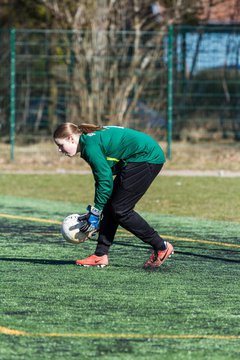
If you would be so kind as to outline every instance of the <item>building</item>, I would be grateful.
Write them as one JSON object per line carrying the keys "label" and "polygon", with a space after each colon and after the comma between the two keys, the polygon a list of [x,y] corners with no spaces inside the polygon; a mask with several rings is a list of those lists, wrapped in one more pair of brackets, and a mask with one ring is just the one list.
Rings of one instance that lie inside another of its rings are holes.
{"label": "building", "polygon": [[240,0],[202,0],[203,2],[203,12],[199,17],[200,21],[209,23],[214,24],[227,24],[240,23]]}

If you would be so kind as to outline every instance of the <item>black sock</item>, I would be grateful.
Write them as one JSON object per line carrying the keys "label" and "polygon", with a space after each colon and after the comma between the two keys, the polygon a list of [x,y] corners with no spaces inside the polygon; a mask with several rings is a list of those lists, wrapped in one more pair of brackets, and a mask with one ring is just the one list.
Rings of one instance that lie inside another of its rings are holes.
{"label": "black sock", "polygon": [[101,256],[108,255],[109,248],[110,247],[103,244],[98,244],[95,251],[95,255],[97,256]]}
{"label": "black sock", "polygon": [[155,239],[150,242],[150,245],[153,247],[154,251],[159,252],[157,251],[162,251],[166,250],[166,247],[165,242],[160,236],[159,239]]}

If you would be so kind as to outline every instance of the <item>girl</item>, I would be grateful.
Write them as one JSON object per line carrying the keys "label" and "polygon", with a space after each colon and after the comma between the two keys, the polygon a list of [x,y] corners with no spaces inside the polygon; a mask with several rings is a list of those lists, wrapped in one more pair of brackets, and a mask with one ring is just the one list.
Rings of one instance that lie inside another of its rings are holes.
{"label": "girl", "polygon": [[[108,255],[109,249],[113,242],[118,226],[120,225],[153,248],[153,252],[143,268],[158,268],[173,252],[173,246],[169,243],[164,241],[158,234],[134,209],[135,205],[147,190],[162,168],[165,161],[164,153],[158,144],[148,135],[131,129],[114,126],[99,126],[87,124],[76,125],[72,123],[65,123],[58,126],[53,135],[56,144],[61,152],[70,157],[79,154],[90,165],[95,181],[95,191],[94,206],[88,206],[88,221],[89,227],[83,230],[87,232],[92,229],[99,230],[97,247],[94,254],[82,260],[77,260],[75,264],[83,266],[99,266],[103,267],[108,265]],[[116,175],[114,181],[112,175]]]}

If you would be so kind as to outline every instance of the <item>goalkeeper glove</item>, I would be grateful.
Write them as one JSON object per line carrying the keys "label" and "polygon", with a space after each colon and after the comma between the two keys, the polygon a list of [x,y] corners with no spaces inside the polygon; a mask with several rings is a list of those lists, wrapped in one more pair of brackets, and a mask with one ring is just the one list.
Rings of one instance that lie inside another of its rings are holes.
{"label": "goalkeeper glove", "polygon": [[87,209],[88,213],[84,215],[87,220],[87,223],[83,225],[80,229],[83,232],[89,232],[92,234],[98,231],[100,226],[100,222],[102,217],[102,211],[101,211],[90,205],[88,205]]}

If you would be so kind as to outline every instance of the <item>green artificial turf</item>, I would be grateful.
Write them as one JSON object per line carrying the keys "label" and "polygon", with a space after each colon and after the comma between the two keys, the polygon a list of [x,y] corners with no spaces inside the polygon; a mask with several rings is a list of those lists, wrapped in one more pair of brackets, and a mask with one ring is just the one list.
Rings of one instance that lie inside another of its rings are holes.
{"label": "green artificial turf", "polygon": [[[43,185],[34,195],[29,187],[30,197],[16,197],[14,186],[11,195],[1,195],[0,233],[1,309],[0,329],[23,331],[26,335],[6,334],[1,330],[0,358],[4,360],[23,359],[106,359],[154,359],[173,360],[184,359],[238,359],[240,348],[239,317],[239,303],[240,251],[239,244],[240,224],[236,222],[208,220],[202,218],[150,212],[142,212],[146,219],[166,238],[170,237],[176,253],[157,271],[144,271],[142,266],[150,253],[146,245],[122,229],[118,232],[110,253],[110,267],[102,269],[78,267],[74,265],[74,260],[87,256],[95,250],[96,239],[77,246],[65,243],[61,236],[59,223],[68,213],[85,210],[75,200],[73,204],[62,200],[37,199],[43,191]],[[56,198],[60,197],[59,185],[56,180]]]}
{"label": "green artificial turf", "polygon": [[[209,177],[182,177],[176,176],[172,177],[158,176],[155,180],[145,196],[140,201],[136,208],[142,211],[146,210],[150,212],[155,213],[178,216],[186,216],[209,219],[235,221],[240,222],[240,198],[238,195],[240,182],[239,178]],[[70,174],[48,175],[27,175],[5,174],[0,176],[0,195],[10,195],[27,198],[64,201],[76,205],[78,209],[93,202],[94,192],[94,184],[92,175],[74,175]]]}

